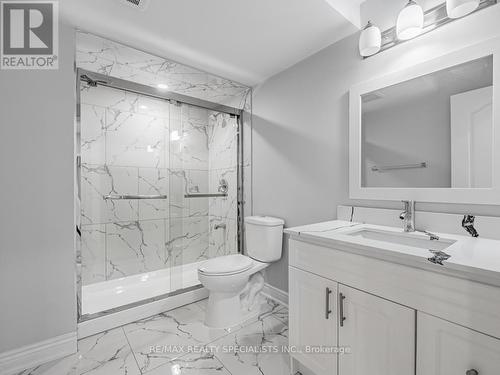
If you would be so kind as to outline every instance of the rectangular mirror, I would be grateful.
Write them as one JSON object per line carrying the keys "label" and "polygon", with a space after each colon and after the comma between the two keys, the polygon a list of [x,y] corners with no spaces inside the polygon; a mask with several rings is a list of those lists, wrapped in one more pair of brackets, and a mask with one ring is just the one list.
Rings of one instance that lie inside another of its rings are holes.
{"label": "rectangular mirror", "polygon": [[473,188],[490,188],[492,183],[492,100],[493,56],[485,57],[361,95],[362,107],[362,187],[371,187],[448,188],[452,187]]}
{"label": "rectangular mirror", "polygon": [[495,145],[500,147],[496,112],[499,106],[495,101],[497,63],[497,54],[493,43],[489,42],[416,66],[404,71],[356,86],[350,91],[350,198],[383,199],[410,199],[432,202],[481,203],[500,203],[498,180],[499,163]]}

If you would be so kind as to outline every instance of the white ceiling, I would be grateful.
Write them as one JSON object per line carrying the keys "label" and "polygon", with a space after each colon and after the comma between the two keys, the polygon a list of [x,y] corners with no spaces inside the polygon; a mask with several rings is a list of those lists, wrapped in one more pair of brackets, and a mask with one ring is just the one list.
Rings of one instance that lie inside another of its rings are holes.
{"label": "white ceiling", "polygon": [[76,27],[157,55],[177,61],[252,86],[289,67],[329,45],[357,31],[360,25],[360,4],[365,0],[151,0],[144,12],[126,5],[124,0],[65,0],[60,2],[63,19]]}

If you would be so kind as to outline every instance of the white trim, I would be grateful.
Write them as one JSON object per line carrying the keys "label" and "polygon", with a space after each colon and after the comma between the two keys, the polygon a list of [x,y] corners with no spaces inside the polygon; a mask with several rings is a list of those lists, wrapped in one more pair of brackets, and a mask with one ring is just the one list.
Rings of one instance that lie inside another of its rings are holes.
{"label": "white trim", "polygon": [[107,315],[78,323],[78,339],[80,339],[142,319],[168,311],[184,305],[192,303],[208,297],[208,291],[204,288],[201,288],[169,297],[162,300],[156,301]]}
{"label": "white trim", "polygon": [[0,354],[0,373],[4,375],[11,375],[30,368],[76,353],[77,349],[77,332],[71,332],[46,340],[9,351]]}
{"label": "white trim", "polygon": [[[484,42],[470,46],[412,67],[353,86],[349,94],[349,198],[354,199],[391,200],[412,200],[422,202],[463,203],[476,204],[500,204],[500,151],[500,99],[500,47],[500,38],[494,38]],[[493,126],[494,130],[493,139],[493,153],[492,188],[471,189],[463,188],[369,188],[361,186],[361,95],[377,90],[473,60],[493,54]]]}
{"label": "white trim", "polygon": [[270,298],[284,305],[288,306],[288,293],[271,285],[267,283],[265,283],[261,293]]}

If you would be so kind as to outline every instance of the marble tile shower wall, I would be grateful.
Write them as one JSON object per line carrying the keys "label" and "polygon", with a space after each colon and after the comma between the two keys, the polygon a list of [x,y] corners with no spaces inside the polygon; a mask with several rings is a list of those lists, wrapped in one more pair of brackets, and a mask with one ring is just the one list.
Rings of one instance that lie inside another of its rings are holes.
{"label": "marble tile shower wall", "polygon": [[168,85],[170,91],[197,98],[242,109],[249,109],[250,102],[248,98],[251,91],[249,87],[237,83],[160,57],[149,54],[121,44],[87,33],[78,31],[76,36],[77,50],[76,58],[77,66],[92,71],[128,80],[155,87],[160,82]]}
{"label": "marble tile shower wall", "polygon": [[[209,116],[209,172],[208,176],[210,189],[216,191],[222,179],[227,181],[229,188],[227,198],[209,198],[208,203],[209,207],[209,226],[210,230],[209,241],[209,251],[210,257],[215,257],[237,252],[237,181],[238,177],[237,173],[238,127],[237,119],[226,114],[212,112]],[[216,224],[225,224],[225,228],[215,229]]]}
{"label": "marble tile shower wall", "polygon": [[[93,87],[83,84],[81,94],[82,268],[83,285],[195,262],[236,251],[237,136],[237,121],[229,115],[182,104],[176,104],[101,86]],[[221,178],[227,179],[230,188],[227,198],[207,198],[185,199],[184,193],[216,192]],[[168,195],[166,200],[105,200],[105,195]],[[216,223],[226,223],[226,229],[214,230]]]}

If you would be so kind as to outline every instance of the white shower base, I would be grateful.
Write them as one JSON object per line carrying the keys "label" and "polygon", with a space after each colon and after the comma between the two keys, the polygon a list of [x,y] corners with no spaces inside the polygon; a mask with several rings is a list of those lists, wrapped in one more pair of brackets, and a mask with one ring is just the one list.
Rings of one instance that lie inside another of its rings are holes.
{"label": "white shower base", "polygon": [[82,287],[82,315],[93,314],[100,312],[109,310],[133,303],[173,292],[177,290],[183,289],[195,286],[200,284],[197,273],[198,267],[202,262],[198,262],[188,264],[122,278],[97,283],[88,285]]}

